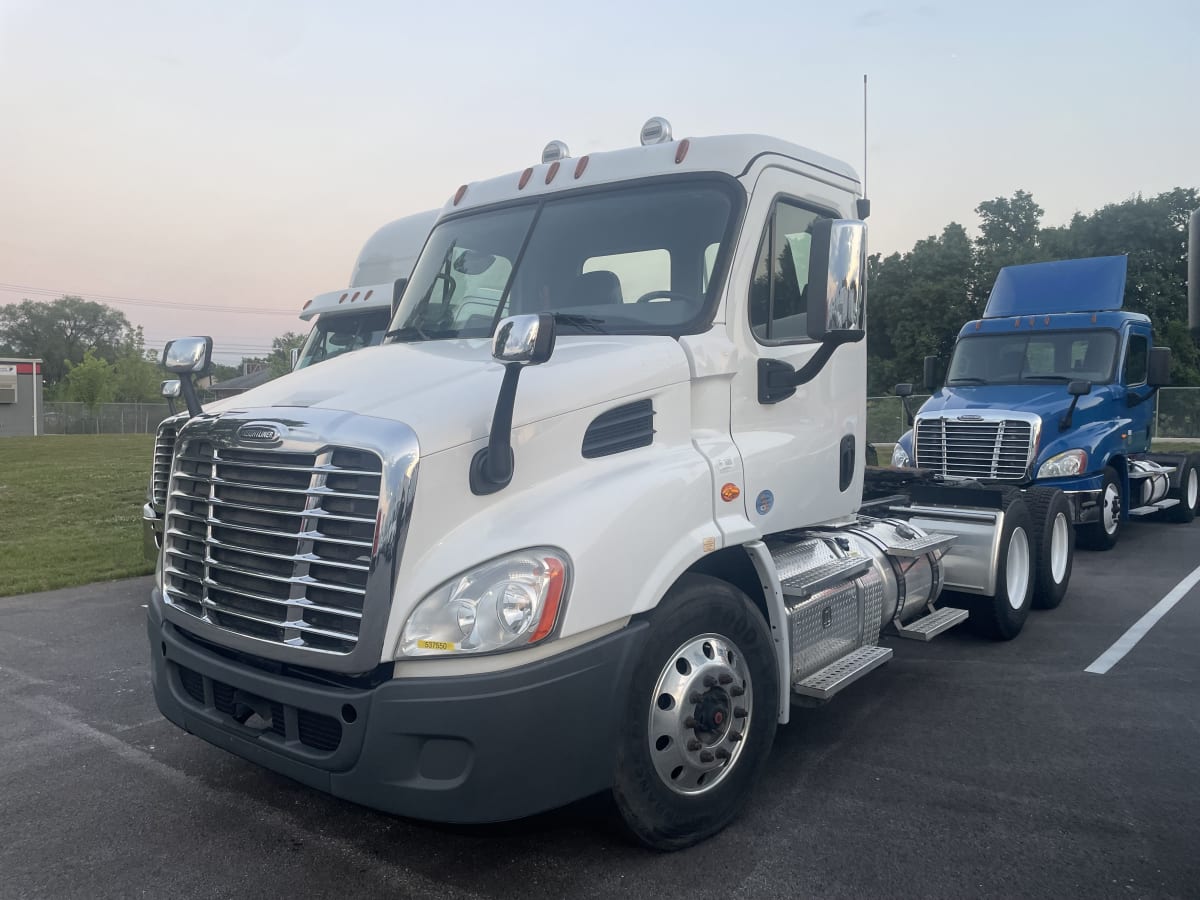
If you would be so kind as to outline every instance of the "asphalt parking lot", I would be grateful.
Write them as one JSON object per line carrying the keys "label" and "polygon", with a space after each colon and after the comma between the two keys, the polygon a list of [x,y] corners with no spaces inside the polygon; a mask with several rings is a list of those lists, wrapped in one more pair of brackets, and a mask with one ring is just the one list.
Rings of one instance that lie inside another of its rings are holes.
{"label": "asphalt parking lot", "polygon": [[895,660],[818,710],[800,710],[779,734],[767,771],[745,813],[730,829],[700,847],[672,855],[650,853],[628,843],[604,797],[516,824],[456,829],[389,817],[317,793],[192,738],[158,716],[150,693],[144,618],[150,578],[0,600],[0,897],[610,897],[829,897],[893,896],[1196,897],[1200,890],[1200,587],[1193,587],[1107,675],[1084,670],[1200,562],[1200,520],[1188,527],[1134,522],[1111,554],[1079,552],[1069,595],[1057,611],[1034,613],[1014,643],[989,644],[960,629],[928,644],[894,640]]}

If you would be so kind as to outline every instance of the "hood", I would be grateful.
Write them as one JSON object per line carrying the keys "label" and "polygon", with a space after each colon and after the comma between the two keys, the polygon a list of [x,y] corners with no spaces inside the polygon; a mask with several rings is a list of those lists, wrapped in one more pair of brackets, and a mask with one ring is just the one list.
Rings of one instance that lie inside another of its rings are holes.
{"label": "hood", "polygon": [[[205,406],[205,412],[227,412],[274,407],[311,407],[343,411],[403,422],[416,431],[423,456],[488,437],[504,367],[492,359],[490,338],[391,344],[356,351],[286,375],[241,395]],[[542,365],[526,367],[518,385],[513,422],[514,428],[575,410],[689,380],[689,366],[681,346],[671,337],[648,335],[560,335],[551,359]]]}
{"label": "hood", "polygon": [[[954,414],[972,410],[998,411],[1003,410],[1021,411],[1038,415],[1046,422],[1051,421],[1055,422],[1065,413],[1072,400],[1064,384],[1038,385],[1019,385],[1010,384],[954,387],[944,387],[923,404],[917,416],[934,416],[945,413]],[[1077,409],[1081,410],[1091,405],[1088,401],[1093,397],[1081,397]]]}

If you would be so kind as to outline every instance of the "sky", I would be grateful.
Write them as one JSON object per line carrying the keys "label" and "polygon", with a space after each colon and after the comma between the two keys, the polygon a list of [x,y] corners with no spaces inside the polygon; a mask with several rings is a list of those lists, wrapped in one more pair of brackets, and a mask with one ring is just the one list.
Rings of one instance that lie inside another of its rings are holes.
{"label": "sky", "polygon": [[1030,190],[1052,224],[1133,195],[1200,185],[1200,119],[1195,92],[1200,5],[1194,2],[841,2],[802,0],[571,3],[379,2],[372,0],[146,0],[0,0],[0,303],[76,294],[110,303],[144,329],[151,348],[182,334],[211,333],[224,360],[265,352],[273,335],[307,328],[295,317],[308,297],[346,286],[358,251],[376,227],[401,216],[442,205],[460,184],[536,164],[548,139],[563,139],[574,155],[636,145],[641,123],[654,114],[669,118],[677,135],[768,133],[863,166],[862,75],[870,80],[867,184],[871,251],[903,251],[953,220],[974,227],[980,200]]}

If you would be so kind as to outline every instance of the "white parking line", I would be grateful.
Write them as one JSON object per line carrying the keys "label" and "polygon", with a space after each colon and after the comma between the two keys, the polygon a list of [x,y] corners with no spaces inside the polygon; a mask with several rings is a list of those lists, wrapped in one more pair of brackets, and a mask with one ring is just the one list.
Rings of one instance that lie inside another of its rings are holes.
{"label": "white parking line", "polygon": [[1200,567],[1197,567],[1146,613],[1132,626],[1106,651],[1085,669],[1086,673],[1105,674],[1129,652],[1161,618],[1175,606],[1200,580]]}

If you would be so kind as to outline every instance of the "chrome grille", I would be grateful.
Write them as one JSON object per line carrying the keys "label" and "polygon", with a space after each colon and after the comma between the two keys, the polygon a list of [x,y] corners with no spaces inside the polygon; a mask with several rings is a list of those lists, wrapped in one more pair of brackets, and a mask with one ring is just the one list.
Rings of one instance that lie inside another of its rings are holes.
{"label": "chrome grille", "polygon": [[171,485],[166,536],[164,598],[169,605],[230,632],[284,645],[344,654],[352,652],[358,642],[373,555],[382,478],[382,459],[374,452],[344,447],[325,447],[312,453],[232,447],[186,432],[179,439]]}
{"label": "chrome grille", "polygon": [[994,419],[972,417],[968,419],[950,418],[918,418],[915,431],[915,460],[918,467],[932,470],[951,477],[1023,482],[1026,478],[1035,436],[1033,421],[1012,418]]}
{"label": "chrome grille", "polygon": [[174,448],[178,426],[175,422],[167,420],[160,425],[156,433],[152,470],[152,482],[151,503],[153,508],[161,514],[165,508]]}

